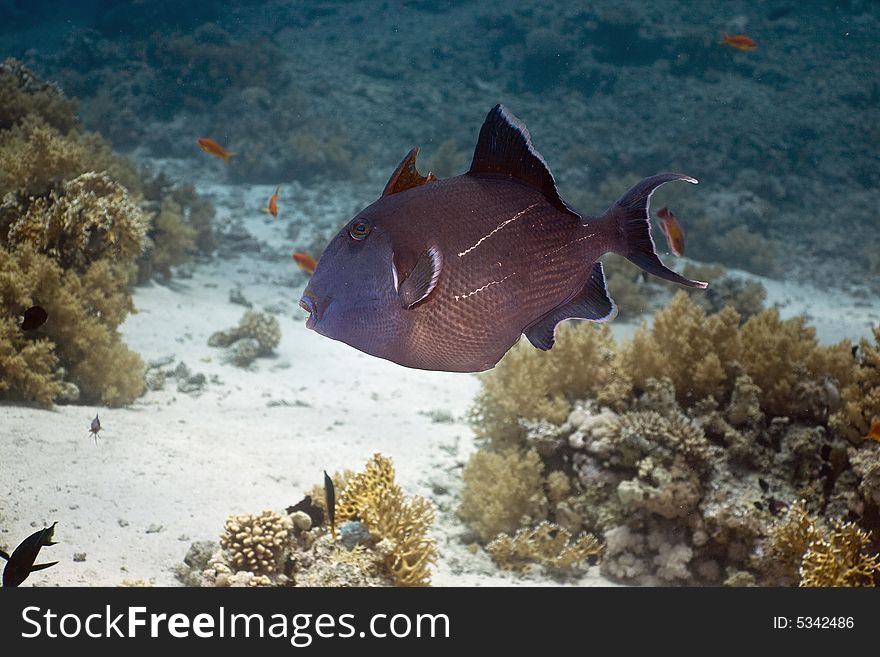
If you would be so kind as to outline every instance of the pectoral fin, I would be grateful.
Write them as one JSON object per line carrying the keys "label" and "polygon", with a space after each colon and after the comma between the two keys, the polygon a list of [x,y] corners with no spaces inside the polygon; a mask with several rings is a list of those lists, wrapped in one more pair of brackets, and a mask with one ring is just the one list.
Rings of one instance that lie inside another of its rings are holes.
{"label": "pectoral fin", "polygon": [[401,304],[404,308],[411,308],[416,304],[426,299],[437,285],[442,267],[442,255],[438,248],[431,246],[420,256],[412,270],[399,286],[398,293]]}
{"label": "pectoral fin", "polygon": [[59,563],[57,560],[56,562],[52,562],[43,564],[36,564],[31,566],[30,571],[31,573],[48,568],[55,565]]}
{"label": "pectoral fin", "polygon": [[556,308],[526,329],[524,333],[534,347],[545,351],[551,349],[555,340],[555,328],[561,322],[567,319],[582,319],[600,322],[608,321],[616,315],[618,309],[608,294],[602,264],[598,262],[594,265],[590,276],[583,288],[573,299]]}

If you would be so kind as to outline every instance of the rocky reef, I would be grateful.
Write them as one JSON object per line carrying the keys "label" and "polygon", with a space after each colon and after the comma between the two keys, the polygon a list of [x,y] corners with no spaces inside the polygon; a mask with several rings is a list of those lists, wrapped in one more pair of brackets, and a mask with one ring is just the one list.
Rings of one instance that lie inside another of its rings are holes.
{"label": "rocky reef", "polygon": [[[108,142],[99,135],[80,132],[75,114],[77,105],[52,84],[41,80],[19,62],[8,58],[0,67],[0,276],[0,397],[35,402],[46,407],[59,400],[119,406],[130,402],[143,392],[143,362],[122,343],[117,328],[134,309],[130,288],[139,271],[169,273],[171,265],[184,261],[184,252],[196,251],[196,238],[203,247],[210,248],[210,209],[187,188],[159,190],[160,211],[153,211],[145,195],[147,187],[133,162],[113,152]],[[23,331],[18,317],[33,304],[46,309],[49,320],[34,331]]]}
{"label": "rocky reef", "polygon": [[[873,585],[880,577],[877,553],[880,546],[880,443],[864,438],[878,410],[880,328],[875,345],[863,340],[856,351],[849,342],[821,347],[803,317],[783,320],[774,309],[757,312],[744,322],[730,305],[711,315],[682,291],[656,315],[651,329],[641,327],[630,341],[617,345],[607,328],[587,323],[559,328],[556,347],[545,354],[521,345],[483,378],[483,387],[472,413],[472,422],[485,447],[474,454],[464,471],[465,488],[459,513],[488,552],[505,567],[513,554],[526,561],[527,551],[513,549],[526,538],[547,537],[549,524],[558,526],[555,550],[593,547],[590,535],[604,542],[601,573],[619,581],[644,584]],[[547,559],[533,553],[532,561],[547,564]],[[788,567],[780,566],[785,551]]]}
{"label": "rocky reef", "polygon": [[431,566],[437,559],[436,543],[428,534],[435,516],[431,503],[417,496],[407,497],[395,482],[392,461],[377,453],[367,463],[363,471],[335,473],[332,479],[340,494],[335,504],[335,528],[330,526],[324,491],[319,486],[301,502],[283,513],[267,510],[255,515],[245,514],[229,517],[219,544],[194,543],[178,575],[185,584],[207,586],[424,586],[430,585]]}
{"label": "rocky reef", "polygon": [[281,335],[279,322],[272,316],[267,314],[249,310],[244,313],[237,327],[230,329],[213,333],[209,338],[208,346],[227,348],[226,357],[228,361],[239,367],[247,367],[258,357],[263,357],[271,355],[280,342]]}

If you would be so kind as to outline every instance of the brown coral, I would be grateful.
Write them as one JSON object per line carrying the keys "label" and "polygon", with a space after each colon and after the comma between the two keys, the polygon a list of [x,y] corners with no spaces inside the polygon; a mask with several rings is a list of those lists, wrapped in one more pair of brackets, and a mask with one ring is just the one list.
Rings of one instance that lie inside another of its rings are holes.
{"label": "brown coral", "polygon": [[511,450],[500,453],[481,451],[475,453],[466,465],[463,473],[464,487],[459,516],[467,522],[480,539],[487,541],[501,533],[511,533],[538,520],[543,520],[546,514],[546,499],[543,489],[543,464],[537,452],[533,450],[526,451]]}
{"label": "brown coral", "polygon": [[385,567],[398,586],[424,586],[430,584],[430,566],[436,561],[437,553],[434,540],[427,535],[433,520],[433,506],[422,497],[405,498],[401,489],[394,482],[394,471],[391,459],[375,453],[364,470],[349,479],[337,502],[336,509],[337,521],[359,519],[385,549]]}
{"label": "brown coral", "polygon": [[224,532],[220,540],[221,547],[229,553],[229,562],[236,570],[248,571],[257,575],[273,576],[278,575],[287,558],[290,545],[290,536],[293,525],[289,516],[283,516],[269,510],[265,510],[258,515],[244,514],[231,517],[227,519]]}
{"label": "brown coral", "polygon": [[591,558],[600,557],[603,548],[594,536],[583,535],[574,540],[570,533],[560,526],[545,521],[532,528],[521,529],[512,536],[504,534],[498,536],[487,545],[486,550],[498,566],[505,570],[526,571],[534,563],[556,572],[567,572],[579,563]]}
{"label": "brown coral", "polygon": [[834,519],[830,532],[819,539],[810,541],[804,554],[800,569],[800,587],[875,587],[875,580],[880,574],[880,554],[867,555],[871,545],[870,534],[851,522],[843,523]]}

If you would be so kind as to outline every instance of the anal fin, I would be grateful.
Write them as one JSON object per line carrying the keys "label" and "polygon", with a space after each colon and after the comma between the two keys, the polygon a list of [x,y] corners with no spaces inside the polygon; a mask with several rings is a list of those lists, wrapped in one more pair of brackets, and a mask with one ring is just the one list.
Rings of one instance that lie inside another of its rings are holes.
{"label": "anal fin", "polygon": [[525,335],[534,347],[543,350],[550,350],[554,344],[556,326],[561,322],[567,319],[581,319],[599,322],[611,320],[617,313],[617,308],[608,293],[603,268],[601,262],[595,262],[590,277],[580,292],[571,300],[555,308],[524,331]]}

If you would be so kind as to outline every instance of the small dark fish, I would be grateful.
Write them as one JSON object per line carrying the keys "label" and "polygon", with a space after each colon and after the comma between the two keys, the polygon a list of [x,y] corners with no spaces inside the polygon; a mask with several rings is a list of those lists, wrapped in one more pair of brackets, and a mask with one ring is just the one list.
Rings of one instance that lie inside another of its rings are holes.
{"label": "small dark fish", "polygon": [[43,325],[48,320],[48,314],[46,310],[40,306],[32,306],[25,310],[23,320],[21,327],[21,331],[32,331]]}
{"label": "small dark fish", "polygon": [[329,475],[324,470],[324,477],[325,497],[328,513],[328,517],[331,529],[331,533],[335,541],[336,539],[335,516],[335,491],[333,482]]}
{"label": "small dark fish", "polygon": [[286,511],[288,515],[301,511],[307,514],[311,520],[312,527],[316,527],[322,525],[324,521],[324,510],[318,505],[313,503],[311,496],[307,495],[301,501],[294,505],[286,508]]}
{"label": "small dark fish", "polygon": [[45,569],[57,564],[59,561],[35,565],[40,549],[45,546],[51,546],[58,543],[52,540],[57,521],[50,527],[41,529],[27,537],[13,552],[11,556],[0,549],[0,556],[7,561],[3,574],[2,582],[4,587],[18,587],[33,572]]}
{"label": "small dark fish", "polygon": [[533,146],[527,128],[501,104],[491,109],[481,129],[469,171],[448,179],[418,176],[414,165],[416,150],[410,151],[392,175],[381,197],[352,218],[327,246],[299,303],[310,314],[305,326],[329,338],[344,342],[366,353],[412,368],[461,372],[491,369],[524,333],[533,346],[546,351],[554,345],[556,326],[568,318],[603,322],[614,318],[617,309],[608,293],[600,255],[616,252],[653,275],[688,287],[705,288],[707,284],[685,278],[663,265],[654,249],[649,211],[650,197],[659,186],[672,181],[698,182],[694,178],[678,173],[659,173],[636,184],[598,217],[576,211],[561,198],[547,164]]}
{"label": "small dark fish", "polygon": [[852,356],[855,360],[859,360],[859,345],[857,344],[852,346],[851,350]]}
{"label": "small dark fish", "polygon": [[96,446],[98,434],[102,428],[98,415],[97,413],[95,417],[91,422],[89,428],[89,434],[94,436]]}

